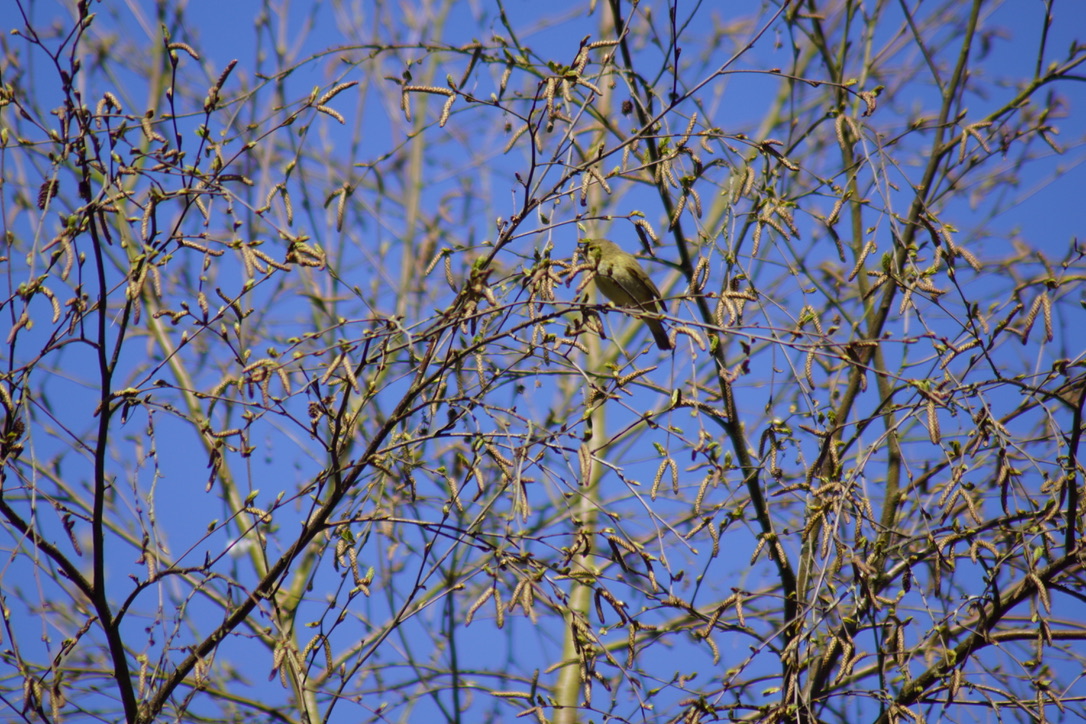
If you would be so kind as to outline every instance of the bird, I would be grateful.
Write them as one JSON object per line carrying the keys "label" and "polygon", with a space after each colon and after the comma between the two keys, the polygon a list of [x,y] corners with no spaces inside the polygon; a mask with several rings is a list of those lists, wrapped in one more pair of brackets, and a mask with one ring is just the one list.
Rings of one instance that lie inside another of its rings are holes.
{"label": "bird", "polygon": [[597,289],[608,299],[620,307],[643,313],[638,315],[645,321],[659,349],[670,350],[672,346],[663,323],[656,312],[667,312],[666,306],[658,289],[635,257],[610,240],[602,239],[583,239],[588,259],[595,272],[594,279]]}

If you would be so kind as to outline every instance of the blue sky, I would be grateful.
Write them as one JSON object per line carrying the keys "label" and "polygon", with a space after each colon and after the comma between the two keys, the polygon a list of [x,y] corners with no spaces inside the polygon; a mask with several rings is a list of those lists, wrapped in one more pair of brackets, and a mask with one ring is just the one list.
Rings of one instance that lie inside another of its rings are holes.
{"label": "blue sky", "polygon": [[[184,56],[183,67],[189,78],[205,75],[209,84],[228,62],[237,58],[239,64],[225,87],[227,96],[237,92],[244,83],[256,84],[256,72],[275,69],[276,42],[290,66],[295,58],[300,66],[282,79],[282,94],[293,106],[317,86],[323,91],[337,82],[360,81],[361,86],[339,96],[330,105],[348,119],[343,126],[327,117],[305,125],[307,135],[301,136],[302,122],[277,134],[277,142],[321,149],[334,161],[349,158],[357,163],[375,161],[403,140],[402,110],[388,103],[381,90],[364,87],[393,82],[364,76],[367,66],[357,60],[365,55],[356,45],[368,42],[371,32],[383,37],[406,26],[391,10],[376,11],[369,2],[349,7],[290,3],[285,24],[273,16],[260,44],[253,41],[254,16],[263,6],[249,2],[211,3],[196,2],[186,5],[184,26],[174,29],[172,40],[188,43],[201,55],[200,65]],[[980,188],[967,201],[953,200],[942,211],[945,221],[964,231],[955,239],[983,258],[1007,255],[1018,238],[1056,261],[1065,255],[1072,240],[1082,235],[1081,195],[1086,183],[1082,152],[1086,131],[1086,83],[1065,83],[1052,90],[1065,100],[1053,108],[1051,124],[1060,128],[1055,140],[1070,150],[1063,160],[1040,145],[1038,161],[1024,167],[1004,169],[1021,179],[1009,195],[993,195]],[[237,565],[224,565],[241,580],[249,580],[242,548],[233,546],[232,533],[221,528],[208,535],[209,523],[222,520],[230,513],[217,495],[215,484],[205,491],[208,474],[206,457],[193,453],[197,437],[191,425],[161,414],[154,416],[159,469],[137,462],[147,451],[143,433],[149,418],[139,414],[117,431],[130,439],[122,445],[122,458],[115,461],[119,494],[126,500],[133,519],[148,516],[152,507],[178,563],[199,566],[207,555],[237,560]],[[474,133],[492,118],[459,104],[447,128],[428,127],[426,133],[443,141],[438,147],[441,155],[427,160],[428,185],[422,195],[430,211],[446,203],[456,223],[442,229],[441,243],[480,252],[495,238],[495,216],[515,213],[519,197],[515,174],[523,170],[526,155],[519,150],[502,154],[500,132]],[[294,177],[298,220],[291,229],[311,234],[327,248],[343,251],[337,258],[344,282],[328,286],[347,300],[340,309],[349,310],[342,329],[343,336],[361,335],[367,311],[364,304],[353,302],[348,291],[350,284],[392,288],[400,282],[397,264],[415,264],[421,272],[430,259],[406,257],[383,249],[408,236],[423,236],[416,227],[409,230],[394,197],[384,200],[385,208],[361,192],[350,216],[353,222],[339,233],[322,203],[327,188],[316,183],[306,188],[299,180],[300,172]],[[297,502],[276,514],[282,531],[299,522],[307,513],[307,497],[298,491],[326,461],[308,439],[304,425],[272,422],[259,428],[259,453],[233,471],[255,494],[254,505],[270,507],[282,490],[297,496]],[[789,68],[792,55],[790,40],[776,24],[728,68],[732,72],[711,82],[719,100],[709,104],[712,125],[730,133],[754,134],[764,109],[780,88],[779,77],[761,72],[768,68]],[[486,607],[471,626],[454,632],[464,669],[478,668],[477,675],[485,686],[495,685],[485,672],[514,661],[522,673],[552,665],[559,640],[554,628],[534,625],[523,616],[509,616],[503,631],[494,626],[492,607]],[[756,591],[774,575],[768,565],[744,566],[756,545],[751,526],[737,523],[735,535],[727,536],[724,557],[710,560],[706,542],[666,548],[672,570],[684,569],[689,577],[683,582],[668,581],[686,596],[711,600],[732,585]],[[677,435],[660,434],[613,446],[606,455],[617,471],[604,481],[604,495],[613,497],[624,518],[614,523],[634,537],[651,537],[656,520],[639,514],[661,456],[646,441],[653,440],[671,450],[683,450],[687,442]],[[317,569],[302,619],[315,622],[314,631],[333,630],[337,636],[367,637],[402,600],[385,591],[344,604],[343,580],[328,560]],[[583,2],[551,2],[542,11],[539,3],[520,0],[504,4],[513,28],[534,27],[518,37],[541,58],[572,59],[582,38],[598,34],[599,16],[582,16]],[[94,423],[93,357],[88,349],[74,346],[59,355],[58,373],[46,385],[58,419],[76,423],[56,434],[67,445],[92,434]],[[990,49],[978,72],[996,77],[1018,73],[1022,57],[1032,57],[1037,40],[1037,2],[1019,0],[993,4],[991,22],[1004,30],[990,39]],[[751,429],[763,429],[768,419],[782,414],[782,408],[772,406],[796,381],[793,369],[802,369],[802,356],[772,346],[756,359],[756,374],[737,385],[740,409],[749,416]],[[771,672],[777,656],[762,648],[751,653],[742,637],[732,637],[722,655],[725,662],[715,669],[704,646],[678,645],[645,664],[646,676],[667,680],[674,672],[698,670],[695,688],[749,656],[756,660],[749,670]],[[412,30],[405,43],[431,42],[458,47],[477,39],[485,42],[494,34],[506,35],[493,3],[481,1],[456,3],[448,15],[426,25],[428,35]],[[534,250],[553,243],[555,258],[571,255],[578,237],[572,221],[580,210],[568,204],[550,210],[554,219],[538,220],[499,259],[511,270],[530,258]],[[916,83],[899,97],[884,97],[869,124],[883,136],[868,136],[866,149],[875,157],[877,145],[902,132],[914,117],[930,115],[938,100],[932,88]],[[753,308],[745,319],[752,342],[776,339],[776,330],[795,317],[806,296],[801,284],[784,281],[769,305]],[[131,3],[101,6],[94,32],[115,32],[122,38],[159,42],[158,23],[146,5]],[[414,649],[415,657],[441,635],[443,597],[435,596],[432,603],[383,642],[393,656]],[[1081,342],[1070,336],[1058,338],[1051,346],[1001,347],[996,354],[1012,368],[1030,371],[1043,370],[1055,357],[1081,354]],[[534,471],[542,483],[531,492],[535,517],[543,516],[578,475],[576,454],[548,463],[552,468]],[[753,13],[767,19],[774,10],[757,3],[679,4],[699,18],[683,32],[691,54],[710,31],[709,15],[744,17]],[[223,655],[261,659],[246,690],[252,695],[281,702],[287,695],[276,679],[266,684],[266,649],[241,632],[226,643]],[[1060,58],[1086,27],[1086,12],[1080,2],[1056,3],[1059,20],[1049,33],[1045,63]],[[707,366],[706,358],[684,338],[674,359],[663,360],[651,380],[666,390],[675,387]],[[666,219],[651,189],[631,188],[616,196],[617,203],[595,210],[597,214],[623,215],[641,211],[659,232],[666,228]],[[301,301],[296,309],[282,309],[275,287],[268,283],[253,294],[269,305],[258,314],[283,330],[304,329],[312,322],[313,308]],[[668,396],[645,388],[609,410],[608,433],[615,434],[637,421],[642,411],[661,407]],[[508,392],[508,403],[533,421],[544,418],[556,389],[549,386],[532,389],[525,393]],[[14,564],[4,575],[4,583],[25,590],[40,587],[42,599],[50,600],[56,589],[40,572]],[[184,622],[193,627],[192,638],[198,638],[219,616],[216,606],[182,593],[192,606]],[[110,575],[122,582],[127,575],[141,575],[143,563],[133,563],[135,547],[119,545],[110,560]],[[147,103],[145,85],[139,75],[120,73],[117,80],[129,110],[137,110]],[[336,708],[332,721],[354,721],[377,706],[379,684],[373,682],[371,695],[358,705],[345,701]],[[916,168],[886,168],[886,179],[906,187],[906,193],[887,191],[881,200],[894,205],[907,197],[907,184],[915,179]],[[433,75],[438,86],[446,75],[459,77],[468,63],[464,55],[448,54],[441,57]],[[475,72],[469,91],[485,98],[497,84],[501,69],[487,68]],[[227,289],[241,284],[241,265],[227,260],[214,270],[214,282]],[[901,345],[900,355],[914,355],[920,374],[933,374],[939,363],[926,348]],[[1008,87],[1002,95],[969,98],[965,104],[974,118],[1001,104],[1013,93]],[[381,71],[396,77],[408,61],[425,58],[421,51],[408,49],[388,58]],[[130,382],[151,390],[156,377],[169,374],[165,363],[142,369]],[[748,35],[722,39],[718,48],[708,54],[714,64],[723,63]],[[708,579],[734,575],[737,569],[745,574],[727,585],[706,583],[704,595],[691,593],[690,582],[700,574]],[[660,419],[694,437],[696,424],[686,411],[673,411]],[[419,563],[418,574],[428,596],[441,589],[440,571]],[[169,637],[171,622],[133,616],[130,629],[135,637],[145,626],[160,627],[159,638]],[[262,167],[256,160],[239,164],[266,186],[283,169]],[[458,555],[460,538],[438,536],[433,559]],[[651,504],[662,518],[677,513],[687,502],[665,496]],[[679,687],[665,687],[657,699],[659,711],[666,711],[684,696]],[[390,563],[361,547],[362,558],[390,580],[394,578]],[[872,235],[885,250],[891,223],[876,215]],[[418,97],[413,112],[436,118],[442,99],[436,96],[426,104]],[[137,368],[155,351],[151,345],[129,347],[132,368]],[[603,227],[627,240],[633,251],[633,228],[624,220]],[[424,701],[402,707],[415,706],[413,719],[439,716],[435,703]],[[1007,279],[994,277],[974,283],[991,286],[994,302],[1007,292]],[[605,319],[612,336],[628,327],[629,319],[612,313]],[[716,502],[726,506],[742,498],[734,479]],[[221,373],[217,367],[193,370],[195,380],[209,383]],[[903,338],[913,333],[920,322],[903,318],[894,331]],[[797,243],[797,256],[826,252],[808,239]],[[409,542],[421,547],[438,528],[419,528]],[[810,209],[829,211],[832,197],[806,199]],[[276,243],[270,223],[254,220],[254,227],[269,238],[269,249]],[[240,117],[225,133],[243,140],[246,118]],[[43,90],[55,86],[46,64],[38,65]],[[947,428],[968,429],[968,417],[945,417]],[[389,680],[419,674],[406,671],[401,663],[390,666]],[[802,498],[784,495],[773,499],[775,506],[802,505]],[[483,156],[490,160],[484,172],[463,171]],[[402,380],[389,384],[392,394],[405,388],[410,370],[404,370]],[[673,612],[664,610],[647,613],[645,620],[666,620]],[[374,173],[355,165],[356,180],[372,181]],[[40,20],[52,16],[54,9],[48,5],[34,6]],[[993,399],[994,407],[1016,405],[1018,396]],[[284,212],[278,208],[267,216],[287,228]],[[794,457],[785,461],[792,471],[811,461]],[[797,219],[804,231],[816,234],[810,217]],[[666,242],[658,251],[664,262],[675,259]],[[85,477],[88,455],[71,465]],[[432,521],[435,510],[421,507],[417,517]],[[199,119],[181,119],[182,128],[189,134]],[[573,288],[559,288],[560,301],[572,300]],[[667,266],[651,265],[655,277],[666,278]],[[63,538],[59,520],[42,523]],[[342,609],[349,613],[346,624],[331,623]],[[648,59],[660,51],[649,45],[638,50]],[[676,315],[693,314],[691,307],[676,303]],[[879,499],[878,481],[866,481],[875,500]],[[402,182],[391,169],[385,171],[388,184]],[[513,540],[517,531],[511,530],[507,541],[495,532],[495,545]],[[548,543],[556,548],[569,543],[560,535]],[[736,335],[730,355],[736,359],[741,355]],[[927,308],[928,321],[940,316],[941,309]],[[920,63],[924,60],[914,54],[901,62]],[[387,314],[395,301],[387,297],[388,309],[368,310]],[[447,651],[434,650],[435,661],[442,661]],[[610,634],[620,641],[626,633],[618,628]],[[435,485],[436,476],[424,479],[419,485]],[[72,633],[61,629],[49,635],[58,638]],[[328,595],[339,595],[336,605],[327,604]],[[294,413],[303,421],[302,399]],[[660,12],[661,3],[641,3]],[[218,409],[224,422],[234,414]],[[41,453],[48,456],[51,444],[45,441]],[[257,628],[268,623],[257,619],[250,624]],[[616,712],[637,719],[633,710]],[[788,421],[800,421],[803,414],[786,417]],[[683,473],[684,488],[694,480]],[[748,271],[760,268],[748,258]],[[36,312],[47,314],[44,300]],[[993,204],[998,204],[999,214],[992,216]],[[713,274],[722,273],[723,265],[717,265]],[[179,101],[198,105],[200,99]],[[484,420],[477,429],[488,430]],[[302,201],[309,190],[308,206]],[[39,432],[39,442],[49,437]],[[788,257],[783,250],[777,260]],[[459,525],[466,525],[470,514]]]}

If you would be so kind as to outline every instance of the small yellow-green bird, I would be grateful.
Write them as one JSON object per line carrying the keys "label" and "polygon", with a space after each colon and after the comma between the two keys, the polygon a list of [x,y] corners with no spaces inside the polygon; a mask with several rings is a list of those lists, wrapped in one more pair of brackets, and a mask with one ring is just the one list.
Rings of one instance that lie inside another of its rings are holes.
{"label": "small yellow-green bird", "polygon": [[672,348],[666,329],[656,312],[666,312],[666,306],[658,289],[634,256],[621,249],[617,244],[605,239],[586,239],[582,241],[586,248],[588,260],[595,272],[595,284],[603,295],[618,306],[645,314],[639,315],[646,323],[658,347],[662,350],[668,350]]}

